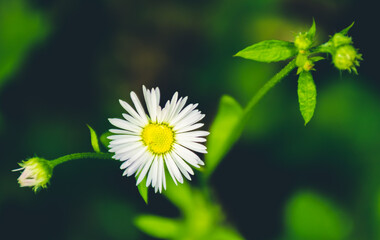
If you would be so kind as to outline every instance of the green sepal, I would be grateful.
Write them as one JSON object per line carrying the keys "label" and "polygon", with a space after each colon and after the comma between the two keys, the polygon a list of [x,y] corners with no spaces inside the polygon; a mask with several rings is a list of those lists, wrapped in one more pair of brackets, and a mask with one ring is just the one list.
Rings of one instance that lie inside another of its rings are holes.
{"label": "green sepal", "polygon": [[324,57],[318,56],[314,56],[316,57],[312,57],[308,59],[312,61],[312,62],[316,62],[326,59]]}
{"label": "green sepal", "polygon": [[110,136],[113,134],[110,132],[107,132],[103,133],[100,137],[100,142],[104,145],[102,146],[106,147],[108,150],[110,142],[112,140],[108,139],[108,136]]}
{"label": "green sepal", "polygon": [[305,122],[305,125],[310,121],[314,113],[315,108],[316,104],[316,87],[314,83],[313,78],[310,72],[304,71],[302,71],[299,76],[298,83],[298,93],[299,105],[300,111]]}
{"label": "green sepal", "polygon": [[275,62],[285,60],[290,58],[296,55],[298,51],[294,44],[290,42],[278,40],[266,40],[250,46],[238,52],[235,56],[257,61],[264,62]]}
{"label": "green sepal", "polygon": [[314,41],[316,30],[316,26],[314,18],[313,17],[313,21],[312,25],[307,33],[308,38],[312,41]]}
{"label": "green sepal", "polygon": [[152,215],[141,215],[135,218],[134,223],[139,229],[149,235],[157,238],[168,239],[176,239],[181,233],[182,224],[179,220],[163,217]]}
{"label": "green sepal", "polygon": [[87,124],[88,129],[89,127],[91,138],[91,144],[95,152],[101,152],[100,149],[97,135],[95,131]]}
{"label": "green sepal", "polygon": [[143,179],[145,180],[143,180],[139,183],[137,187],[140,195],[143,199],[146,204],[148,204],[148,187],[146,187],[146,178]]}
{"label": "green sepal", "polygon": [[347,35],[349,30],[352,28],[355,22],[353,22],[353,23],[344,29],[339,32],[340,33],[344,35]]}
{"label": "green sepal", "polygon": [[206,168],[205,169],[205,176],[209,177],[218,165],[222,159],[239,137],[241,133],[242,129],[242,125],[243,110],[239,103],[233,98],[227,95],[223,95],[220,101],[219,108],[216,116],[211,126],[210,131],[210,135],[208,138],[207,144],[208,154],[205,155]]}

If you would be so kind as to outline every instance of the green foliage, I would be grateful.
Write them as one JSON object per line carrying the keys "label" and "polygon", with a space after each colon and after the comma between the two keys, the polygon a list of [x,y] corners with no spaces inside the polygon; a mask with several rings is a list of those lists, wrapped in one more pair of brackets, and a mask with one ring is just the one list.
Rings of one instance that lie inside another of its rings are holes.
{"label": "green foliage", "polygon": [[174,219],[149,215],[140,215],[135,220],[135,225],[142,231],[152,236],[159,238],[181,240],[189,239],[204,240],[240,240],[245,239],[233,228],[224,222],[224,217],[219,206],[212,201],[207,193],[195,188],[193,188],[186,182],[182,185],[176,187],[173,181],[168,181],[168,187],[164,194],[180,211],[181,215],[181,219]]}
{"label": "green foliage", "polygon": [[49,28],[47,21],[41,13],[32,9],[26,0],[0,0],[0,77],[0,89],[5,82],[15,71],[20,65],[33,45],[40,41],[47,35]]}
{"label": "green foliage", "polygon": [[135,220],[135,224],[139,229],[147,234],[152,236],[154,237],[166,239],[175,239],[179,234],[182,226],[178,220],[163,217],[151,215],[139,215]]}
{"label": "green foliage", "polygon": [[88,129],[89,127],[91,138],[91,144],[95,152],[101,152],[100,149],[97,135],[95,131],[87,124]]}
{"label": "green foliage", "polygon": [[285,213],[285,217],[288,239],[299,240],[341,240],[346,239],[351,230],[351,222],[346,214],[340,209],[328,200],[312,192],[306,191],[302,191],[293,196],[287,204]]}
{"label": "green foliage", "polygon": [[222,227],[215,229],[211,235],[209,236],[208,240],[244,240],[244,238],[234,229],[227,226],[223,226],[225,227]]}
{"label": "green foliage", "polygon": [[148,188],[146,186],[146,178],[137,186],[138,188],[139,193],[147,205],[148,203]]}
{"label": "green foliage", "polygon": [[305,125],[310,121],[314,113],[315,108],[316,104],[316,87],[314,83],[313,78],[310,72],[302,71],[299,76],[298,83],[298,91],[299,107],[302,115],[305,122]]}
{"label": "green foliage", "polygon": [[308,38],[312,41],[314,41],[315,36],[316,32],[316,26],[314,18],[313,21],[312,25],[307,33]]}
{"label": "green foliage", "polygon": [[347,27],[339,32],[340,33],[344,35],[347,35],[349,30],[352,28],[355,22],[351,22],[353,23]]}
{"label": "green foliage", "polygon": [[113,133],[107,132],[103,133],[100,137],[100,141],[103,145],[104,147],[108,149],[110,147],[108,147],[111,140],[106,137],[113,135],[111,134]]}
{"label": "green foliage", "polygon": [[294,44],[290,42],[278,40],[266,40],[253,45],[246,48],[238,52],[235,56],[257,61],[264,62],[275,62],[285,60],[290,58],[296,55],[298,51]]}
{"label": "green foliage", "polygon": [[232,146],[240,136],[242,129],[241,122],[243,115],[243,110],[239,103],[233,98],[227,95],[223,95],[220,101],[219,108],[216,116],[211,126],[210,130],[211,134],[208,138],[207,146],[208,150],[208,154],[205,156],[206,168],[204,173],[206,176],[210,176],[226,153],[229,151]]}

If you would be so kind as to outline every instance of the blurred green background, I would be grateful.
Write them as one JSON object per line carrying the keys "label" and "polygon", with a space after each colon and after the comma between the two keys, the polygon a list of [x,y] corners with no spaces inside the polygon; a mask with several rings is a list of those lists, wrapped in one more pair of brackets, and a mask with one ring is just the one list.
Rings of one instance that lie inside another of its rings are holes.
{"label": "blurred green background", "polygon": [[296,72],[286,78],[257,105],[242,138],[219,166],[212,179],[212,185],[228,220],[247,239],[288,240],[380,240],[380,86],[376,77],[378,45],[375,22],[377,10],[369,1],[349,0],[216,0],[210,1],[188,0],[139,1],[129,0],[0,0],[0,239],[77,239],[152,239],[135,228],[132,221],[137,214],[146,213],[175,217],[179,215],[178,210],[161,195],[150,194],[150,205],[145,206],[136,189],[134,179],[122,177],[118,162],[99,160],[83,160],[70,162],[56,168],[49,188],[34,195],[31,189],[19,188],[16,180],[19,174],[11,172],[21,160],[36,155],[49,159],[73,152],[91,151],[88,129],[85,124],[89,124],[100,133],[110,128],[107,117],[121,117],[122,110],[117,99],[129,100],[129,92],[133,90],[141,96],[141,84],[151,87],[159,86],[166,101],[175,91],[200,104],[200,108],[206,115],[206,129],[211,125],[221,94],[231,94],[243,105],[273,75],[282,67],[284,63],[266,64],[231,57],[238,51],[258,41],[270,39],[292,40],[295,33],[307,30],[314,16],[317,24],[317,36],[320,42],[328,40],[328,36],[356,21],[350,33],[364,58],[357,76],[335,70],[329,60],[317,64],[314,76],[318,93],[316,114],[306,128],[298,109]]}

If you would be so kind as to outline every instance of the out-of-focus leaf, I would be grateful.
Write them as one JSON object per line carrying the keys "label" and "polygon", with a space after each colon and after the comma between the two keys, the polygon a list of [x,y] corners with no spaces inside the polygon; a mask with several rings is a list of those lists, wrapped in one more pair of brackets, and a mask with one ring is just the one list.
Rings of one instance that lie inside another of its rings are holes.
{"label": "out-of-focus leaf", "polygon": [[347,35],[348,31],[352,28],[355,22],[352,23],[352,24],[341,31],[340,32],[341,34],[346,35]]}
{"label": "out-of-focus leaf", "polygon": [[285,60],[292,57],[296,55],[298,51],[294,44],[290,42],[278,40],[266,40],[250,46],[238,52],[235,56],[257,61],[264,62],[273,62]]}
{"label": "out-of-focus leaf", "polygon": [[314,83],[313,78],[310,72],[302,71],[299,76],[298,83],[298,93],[299,107],[302,115],[305,122],[305,125],[309,122],[312,117],[313,116],[316,104],[316,87]]}
{"label": "out-of-focus leaf", "polygon": [[93,148],[95,152],[100,152],[99,144],[97,135],[95,131],[87,124],[88,129],[89,127],[91,138],[91,143]]}
{"label": "out-of-focus leaf", "polygon": [[41,40],[47,35],[49,28],[49,24],[43,15],[39,12],[31,8],[26,0],[1,0],[0,3],[0,88],[10,76],[20,65],[33,45]]}
{"label": "out-of-focus leaf", "polygon": [[105,147],[108,149],[109,148],[109,144],[111,140],[107,138],[109,136],[113,134],[110,132],[106,132],[104,133],[100,136],[100,141],[103,145]]}
{"label": "out-of-focus leaf", "polygon": [[306,191],[297,194],[291,198],[286,207],[285,217],[288,239],[299,240],[340,240],[347,239],[352,227],[351,222],[346,214],[328,200],[312,192]]}
{"label": "out-of-focus leaf", "polygon": [[221,99],[218,111],[216,116],[211,126],[207,144],[208,152],[205,157],[206,167],[205,172],[205,176],[209,177],[218,165],[223,157],[230,149],[235,142],[239,137],[242,130],[242,126],[241,122],[243,114],[243,110],[239,103],[233,98],[229,96],[224,95]]}
{"label": "out-of-focus leaf", "polygon": [[209,238],[207,239],[212,240],[244,240],[244,238],[234,229],[230,227],[220,227],[213,231],[213,232]]}
{"label": "out-of-focus leaf", "polygon": [[135,220],[135,225],[142,231],[150,235],[158,238],[171,239],[176,238],[176,236],[180,234],[182,225],[180,221],[178,220],[163,217],[151,215],[139,215]]}
{"label": "out-of-focus leaf", "polygon": [[167,189],[163,193],[166,197],[184,213],[188,213],[192,210],[193,204],[193,194],[191,188],[185,179],[183,184],[181,184],[175,185],[172,179],[167,179]]}

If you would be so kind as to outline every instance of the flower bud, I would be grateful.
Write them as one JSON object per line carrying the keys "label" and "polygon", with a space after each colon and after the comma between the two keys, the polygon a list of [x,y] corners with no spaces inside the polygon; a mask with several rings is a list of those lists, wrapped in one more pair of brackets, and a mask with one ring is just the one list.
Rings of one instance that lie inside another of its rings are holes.
{"label": "flower bud", "polygon": [[359,60],[362,60],[361,56],[362,55],[357,53],[356,49],[351,45],[344,45],[338,48],[333,56],[333,62],[336,67],[341,70],[348,70],[350,73],[352,69],[355,73],[357,73],[356,68],[356,66],[359,66]]}
{"label": "flower bud", "polygon": [[52,167],[46,159],[35,157],[25,161],[18,164],[22,167],[12,171],[23,171],[18,179],[18,183],[20,184],[20,187],[33,187],[34,192],[42,188],[46,188],[49,182],[53,172],[53,165]]}
{"label": "flower bud", "polygon": [[336,33],[332,38],[331,40],[333,44],[334,47],[336,48],[340,46],[352,44],[352,40],[351,37],[345,36],[344,34],[340,33]]}
{"label": "flower bud", "polygon": [[295,38],[294,43],[297,48],[301,51],[303,50],[307,50],[312,44],[312,40],[308,37],[307,33],[299,33]]}

